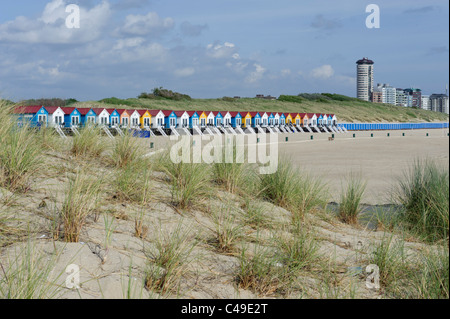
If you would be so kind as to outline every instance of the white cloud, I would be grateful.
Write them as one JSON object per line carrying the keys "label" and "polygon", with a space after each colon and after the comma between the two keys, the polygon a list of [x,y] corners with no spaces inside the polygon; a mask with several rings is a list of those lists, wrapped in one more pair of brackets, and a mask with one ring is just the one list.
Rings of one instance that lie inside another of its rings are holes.
{"label": "white cloud", "polygon": [[316,79],[327,79],[331,78],[334,74],[334,72],[333,68],[329,65],[323,65],[319,67],[312,70],[310,74],[311,76],[312,77]]}
{"label": "white cloud", "polygon": [[144,36],[145,35],[151,35],[158,36],[171,30],[174,26],[174,20],[171,18],[161,18],[156,12],[150,12],[146,15],[129,15],[125,18],[125,22],[123,26],[117,30],[121,33]]}
{"label": "white cloud", "polygon": [[260,65],[255,63],[253,66],[255,67],[255,71],[251,72],[249,76],[246,78],[246,82],[249,83],[254,83],[262,79],[263,76],[266,71],[266,69]]}
{"label": "white cloud", "polygon": [[120,50],[124,48],[133,47],[137,47],[141,45],[145,40],[144,38],[140,37],[133,37],[135,38],[118,39],[113,49],[114,50]]}
{"label": "white cloud", "polygon": [[213,58],[218,59],[228,58],[239,59],[239,54],[237,53],[237,49],[234,44],[229,42],[225,42],[222,46],[222,44],[208,44],[207,47],[207,55]]}

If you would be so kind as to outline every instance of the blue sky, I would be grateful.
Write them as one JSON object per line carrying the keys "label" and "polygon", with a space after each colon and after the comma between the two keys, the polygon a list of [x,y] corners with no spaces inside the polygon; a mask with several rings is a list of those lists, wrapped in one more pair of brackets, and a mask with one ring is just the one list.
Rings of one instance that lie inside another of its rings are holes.
{"label": "blue sky", "polygon": [[[306,0],[163,0],[15,0],[0,3],[0,96],[14,100],[47,97],[74,98],[84,101],[114,96],[121,98],[133,97],[160,86],[199,98],[216,98],[226,96],[253,97],[257,94],[271,95],[326,92],[356,96],[356,60],[366,56],[375,61],[375,83],[388,83],[396,87],[420,87],[424,94],[443,93],[449,80],[449,4],[447,0],[416,1]],[[366,29],[366,6],[373,3],[380,7],[380,29]],[[68,4],[77,4],[80,8],[80,29],[68,29],[64,23],[68,15],[65,11]]]}

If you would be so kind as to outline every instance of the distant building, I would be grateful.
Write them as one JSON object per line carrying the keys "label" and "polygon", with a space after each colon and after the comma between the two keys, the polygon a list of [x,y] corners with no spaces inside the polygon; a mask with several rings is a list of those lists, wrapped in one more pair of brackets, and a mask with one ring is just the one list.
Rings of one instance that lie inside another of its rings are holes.
{"label": "distant building", "polygon": [[375,87],[372,93],[371,100],[374,103],[383,103],[383,96],[381,86],[382,85],[378,84],[377,87]]}
{"label": "distant building", "polygon": [[396,91],[396,104],[397,106],[401,106],[406,107],[407,105],[406,96],[404,90],[400,88],[397,88]]}
{"label": "distant building", "polygon": [[447,95],[445,94],[432,94],[430,97],[431,106],[431,110],[435,112],[439,112],[449,114],[449,99]]}
{"label": "distant building", "polygon": [[431,110],[431,103],[430,96],[426,95],[422,95],[422,99],[421,104],[422,109],[427,110]]}
{"label": "distant building", "polygon": [[375,103],[384,103],[389,104],[396,105],[396,101],[397,97],[396,95],[397,91],[396,88],[393,87],[388,84],[382,84],[378,83],[376,88],[374,89],[374,93],[377,92],[376,94],[373,94],[373,97],[379,99],[379,93],[381,93],[381,101],[377,100],[378,101],[372,100]]}
{"label": "distant building", "polygon": [[356,62],[357,66],[357,98],[366,101],[371,101],[373,95],[374,89],[373,74],[373,64],[375,63],[367,58],[363,58]]}
{"label": "distant building", "polygon": [[421,108],[421,89],[413,88],[408,88],[404,90],[404,91],[407,98],[407,107],[414,107]]}
{"label": "distant building", "polygon": [[263,94],[258,94],[257,93],[256,98],[267,99],[272,100],[276,100],[276,97],[272,97],[271,95],[264,96]]}

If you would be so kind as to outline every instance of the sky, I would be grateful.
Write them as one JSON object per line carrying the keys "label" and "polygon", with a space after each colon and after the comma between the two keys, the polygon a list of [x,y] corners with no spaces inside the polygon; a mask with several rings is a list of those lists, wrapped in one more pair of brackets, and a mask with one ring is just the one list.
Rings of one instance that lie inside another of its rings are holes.
{"label": "sky", "polygon": [[[445,93],[445,87],[449,82],[449,2],[445,0],[420,1],[416,0],[344,0],[138,0],[2,0],[0,4],[0,97],[16,101],[32,98],[75,98],[80,101],[97,100],[108,97],[131,98],[159,86],[198,98],[219,98],[225,96],[253,97],[259,94],[278,96],[282,94],[295,95],[301,93],[336,93],[356,97],[356,61],[366,56],[374,61],[374,83],[386,83],[399,88],[415,87],[422,89],[423,94]],[[365,10],[370,3],[379,7],[380,28],[367,28],[366,19],[372,13]],[[80,10],[79,28],[69,28],[70,23],[74,21],[72,11],[65,9],[75,3]]]}

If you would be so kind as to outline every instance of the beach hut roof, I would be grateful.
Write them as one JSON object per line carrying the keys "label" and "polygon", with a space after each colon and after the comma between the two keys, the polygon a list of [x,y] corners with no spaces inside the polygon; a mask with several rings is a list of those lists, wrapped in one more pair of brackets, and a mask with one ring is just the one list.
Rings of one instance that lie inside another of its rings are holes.
{"label": "beach hut roof", "polygon": [[167,117],[171,115],[173,111],[169,110],[163,110],[162,113],[165,114],[163,115]]}
{"label": "beach hut roof", "polygon": [[55,106],[49,106],[51,107],[46,107],[46,111],[47,110],[49,114],[53,114],[56,110],[60,108],[61,107]]}
{"label": "beach hut roof", "polygon": [[152,117],[158,115],[159,112],[160,114],[161,110],[148,110],[148,111],[151,115]]}
{"label": "beach hut roof", "polygon": [[220,113],[222,116],[222,112],[218,111],[212,111],[213,115],[216,116]]}
{"label": "beach hut roof", "polygon": [[191,118],[196,112],[198,116],[198,112],[194,111],[187,111],[188,114]]}
{"label": "beach hut roof", "polygon": [[140,115],[141,116],[142,116],[149,110],[145,109],[144,110],[140,109],[142,110],[137,110],[137,111]]}
{"label": "beach hut roof", "polygon": [[66,114],[70,114],[77,108],[73,107],[63,107],[61,108],[64,113]]}
{"label": "beach hut roof", "polygon": [[79,108],[78,111],[79,111],[81,115],[85,115],[92,109],[90,108]]}
{"label": "beach hut roof", "polygon": [[313,117],[317,115],[314,113],[307,113],[308,118],[312,118]]}
{"label": "beach hut roof", "polygon": [[242,116],[243,115],[239,112],[236,112],[232,111],[234,112],[229,112],[232,117],[236,117],[238,113],[239,114]]}
{"label": "beach hut roof", "polygon": [[175,113],[177,117],[181,117],[182,116],[186,113],[187,115],[187,112],[185,111],[174,111],[174,113]]}
{"label": "beach hut roof", "polygon": [[251,116],[254,117],[258,114],[260,113],[258,112],[247,112],[250,113]]}
{"label": "beach hut roof", "polygon": [[21,114],[30,113],[36,113],[44,106],[18,106],[20,107],[16,107],[13,111],[13,113]]}
{"label": "beach hut roof", "polygon": [[93,108],[92,110],[98,115],[100,115],[101,112],[104,112],[102,111],[107,109],[104,108]]}

